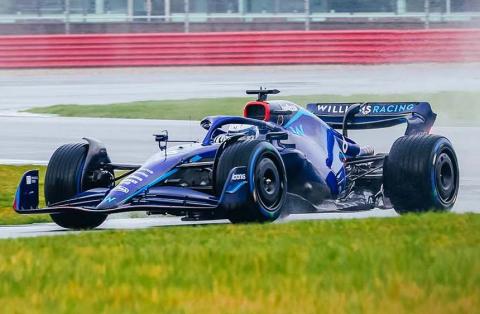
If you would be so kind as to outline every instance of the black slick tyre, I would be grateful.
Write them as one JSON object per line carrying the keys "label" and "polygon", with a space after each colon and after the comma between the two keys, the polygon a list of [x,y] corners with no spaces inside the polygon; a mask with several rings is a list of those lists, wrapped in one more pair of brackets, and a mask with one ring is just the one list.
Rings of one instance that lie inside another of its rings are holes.
{"label": "black slick tyre", "polygon": [[[48,164],[45,181],[45,197],[47,206],[70,198],[83,191],[82,182],[82,177],[83,169],[88,149],[88,144],[67,144],[60,147],[55,151]],[[92,229],[102,224],[107,218],[107,214],[97,213],[91,213],[74,212],[70,213],[50,214],[53,221],[60,226],[69,229]]]}
{"label": "black slick tyre", "polygon": [[400,214],[433,211],[449,211],[453,206],[457,197],[459,185],[459,173],[457,157],[450,141],[442,136],[426,134],[415,134],[417,135],[403,136],[395,141],[384,163],[384,187],[385,195],[389,198],[395,209]]}
{"label": "black slick tyre", "polygon": [[285,167],[282,159],[276,148],[268,142],[255,140],[236,142],[228,146],[222,153],[216,166],[215,183],[217,194],[221,193],[231,170],[236,167],[247,167],[248,186],[249,194],[245,201],[226,208],[227,218],[233,223],[266,222],[273,221],[279,217],[286,200],[287,190],[287,181]]}

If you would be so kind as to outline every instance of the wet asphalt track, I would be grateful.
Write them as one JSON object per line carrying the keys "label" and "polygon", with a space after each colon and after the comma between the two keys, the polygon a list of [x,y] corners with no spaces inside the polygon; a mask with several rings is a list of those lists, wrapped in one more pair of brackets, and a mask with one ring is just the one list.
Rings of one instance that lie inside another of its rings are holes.
{"label": "wet asphalt track", "polygon": [[[168,128],[172,139],[200,139],[203,132],[197,122],[113,119],[68,118],[17,116],[14,111],[36,105],[47,105],[61,103],[107,103],[121,101],[226,96],[240,96],[239,91],[262,84],[284,90],[286,95],[333,93],[339,94],[360,93],[393,93],[450,90],[476,90],[480,84],[480,64],[458,65],[425,65],[378,66],[323,66],[202,68],[104,69],[69,70],[47,71],[0,71],[0,126],[2,133],[0,140],[0,163],[45,163],[58,145],[76,141],[85,136],[98,138],[105,142],[113,161],[140,163],[158,150],[152,136],[156,132]],[[480,190],[480,172],[478,166],[480,127],[436,127],[432,132],[450,137],[459,157],[461,176],[461,186],[455,212],[479,212]],[[162,217],[129,219],[117,214],[117,219],[109,219],[99,229],[137,229],[197,223],[181,222],[177,217]],[[20,226],[0,226],[0,238],[23,237],[64,234],[69,232],[51,223]],[[378,152],[387,151],[395,138],[401,135],[403,129],[399,128],[365,131],[352,133],[354,138],[360,143],[374,144]],[[396,216],[393,211],[374,210],[360,213],[291,215],[280,222],[305,219],[354,218]],[[203,223],[225,223],[225,221],[208,221]]]}
{"label": "wet asphalt track", "polygon": [[[219,220],[192,222],[183,221],[177,217],[148,217],[146,218],[127,218],[109,219],[98,228],[88,232],[97,232],[103,230],[135,230],[151,228],[179,226],[191,226],[198,225],[221,224],[230,223],[226,220]],[[62,228],[53,223],[39,223],[35,224],[10,226],[0,226],[0,239],[13,238],[33,237],[40,236],[50,236],[72,234],[78,233],[78,231],[69,231]],[[291,215],[285,218],[277,220],[275,223],[284,223],[303,220],[336,219],[358,219],[370,217],[394,217],[398,215],[390,210],[374,210],[369,212],[335,214],[330,213],[318,214],[301,214]]]}
{"label": "wet asphalt track", "polygon": [[0,112],[37,106],[46,106],[56,104],[96,104],[142,100],[183,99],[191,98],[232,97],[243,96],[244,90],[264,86],[281,90],[283,95],[355,94],[362,93],[371,93],[376,94],[447,91],[477,91],[480,85],[480,62],[467,64],[425,64],[373,65],[366,66],[352,65],[245,66],[128,68],[110,68],[47,70],[0,70]]}

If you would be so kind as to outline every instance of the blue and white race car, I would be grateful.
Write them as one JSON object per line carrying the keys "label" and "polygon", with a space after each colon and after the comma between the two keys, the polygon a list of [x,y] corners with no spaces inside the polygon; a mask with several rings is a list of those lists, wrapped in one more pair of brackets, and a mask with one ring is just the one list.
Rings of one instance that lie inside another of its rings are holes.
{"label": "blue and white race car", "polygon": [[[205,118],[201,123],[207,134],[201,143],[184,142],[179,146],[168,148],[169,139],[167,131],[155,136],[161,150],[142,165],[120,164],[111,161],[104,145],[93,139],[85,139],[87,143],[67,144],[57,149],[49,162],[45,180],[46,207],[39,209],[39,174],[37,170],[28,171],[22,178],[15,197],[14,208],[18,214],[50,214],[54,222],[65,228],[85,229],[98,227],[110,214],[133,211],[144,211],[150,214],[178,215],[191,220],[210,219],[229,219],[232,223],[269,222],[292,210],[296,212],[356,211],[376,208],[393,208],[400,213],[450,210],[456,201],[459,184],[459,174],[457,158],[451,143],[445,137],[429,134],[436,117],[427,102],[377,103],[313,103],[304,108],[288,101],[267,101],[267,96],[280,91],[260,89],[246,92],[258,95],[258,100],[247,103],[243,116],[214,116]],[[348,137],[348,130],[388,127],[407,122],[405,135],[396,140],[389,153],[375,154],[371,146],[361,146]]]}

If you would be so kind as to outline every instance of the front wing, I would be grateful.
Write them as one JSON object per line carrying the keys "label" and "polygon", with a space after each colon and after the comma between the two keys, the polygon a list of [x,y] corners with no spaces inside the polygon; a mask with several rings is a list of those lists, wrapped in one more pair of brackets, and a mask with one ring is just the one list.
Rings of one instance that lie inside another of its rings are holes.
{"label": "front wing", "polygon": [[98,213],[111,214],[124,212],[143,211],[153,212],[158,211],[205,211],[220,210],[234,203],[243,202],[250,194],[246,167],[236,167],[231,170],[226,183],[219,197],[187,188],[166,186],[153,187],[128,202],[111,209],[99,209],[95,207],[104,200],[110,189],[106,188],[97,188],[79,194],[72,198],[43,208],[39,208],[39,170],[30,170],[24,174],[17,189],[13,206],[14,210],[20,214],[53,214],[71,212]]}

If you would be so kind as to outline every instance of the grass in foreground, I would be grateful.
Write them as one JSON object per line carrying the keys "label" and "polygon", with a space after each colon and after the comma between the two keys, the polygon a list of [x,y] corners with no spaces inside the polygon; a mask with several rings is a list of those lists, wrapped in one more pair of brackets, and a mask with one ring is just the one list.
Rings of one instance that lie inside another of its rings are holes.
{"label": "grass in foreground", "polygon": [[[104,105],[58,105],[47,107],[40,107],[26,110],[31,113],[52,114],[70,117],[94,117],[127,118],[164,119],[199,120],[210,115],[240,115],[246,102],[253,98],[236,98],[197,99],[181,100],[145,101]],[[272,97],[272,99],[278,98],[290,100],[302,105],[313,102],[334,102],[391,101],[427,101],[431,103],[434,109],[438,113],[439,123],[472,123],[477,124],[480,119],[480,92],[442,92],[426,94],[397,94],[383,95],[361,94],[348,96],[334,95],[292,96]]]}
{"label": "grass in foreground", "polygon": [[5,312],[24,312],[151,313],[342,313],[476,313],[480,307],[480,215],[429,214],[396,218],[335,221],[316,221],[266,225],[228,225],[193,227],[169,227],[138,231],[91,232],[67,236],[9,240],[2,240],[0,247],[0,303]]}
{"label": "grass in foreground", "polygon": [[[43,191],[43,182],[42,180],[45,176],[45,172],[46,168],[41,166],[10,166],[0,165],[0,225],[9,224],[21,224],[50,221],[49,216],[45,215],[30,215],[26,216],[15,213],[12,207],[13,202],[16,189],[21,177],[27,170],[34,169],[40,169],[40,191]],[[40,203],[44,204],[43,193],[40,193]]]}

